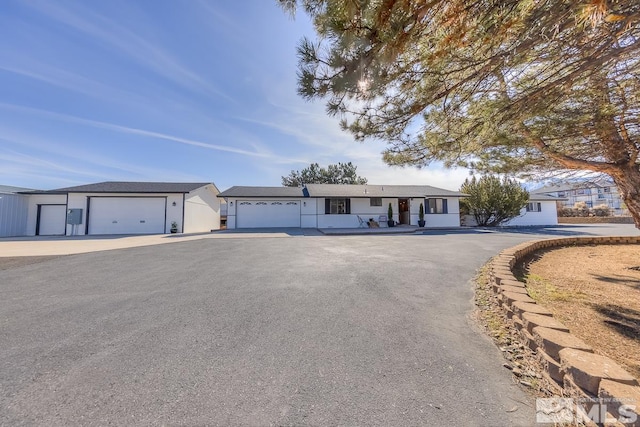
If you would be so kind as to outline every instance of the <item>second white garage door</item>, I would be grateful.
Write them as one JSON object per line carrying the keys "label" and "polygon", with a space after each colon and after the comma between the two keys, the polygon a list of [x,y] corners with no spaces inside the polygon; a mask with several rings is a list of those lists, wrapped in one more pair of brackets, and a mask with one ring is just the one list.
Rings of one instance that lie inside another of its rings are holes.
{"label": "second white garage door", "polygon": [[90,205],[88,234],[158,234],[165,233],[165,220],[166,198],[148,197],[91,197]]}
{"label": "second white garage door", "polygon": [[264,201],[238,201],[236,209],[236,218],[237,228],[286,227],[300,227],[300,201],[272,200],[266,200]]}

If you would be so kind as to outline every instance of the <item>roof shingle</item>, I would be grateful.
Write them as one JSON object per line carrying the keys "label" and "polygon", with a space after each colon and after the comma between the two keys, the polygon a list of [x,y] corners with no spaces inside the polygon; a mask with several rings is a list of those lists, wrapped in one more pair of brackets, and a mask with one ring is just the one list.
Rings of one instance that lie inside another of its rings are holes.
{"label": "roof shingle", "polygon": [[324,184],[308,184],[307,187],[311,197],[349,197],[356,198],[360,197],[364,198],[375,197],[461,197],[465,196],[463,193],[434,187],[426,185],[373,185],[369,184],[365,185],[346,185]]}
{"label": "roof shingle", "polygon": [[305,197],[302,187],[265,187],[243,186],[234,186],[218,194],[218,197],[255,197],[259,198],[264,197]]}
{"label": "roof shingle", "polygon": [[264,187],[234,186],[220,193],[218,197],[255,197],[259,198],[274,197],[347,197],[351,198],[388,197],[465,197],[463,193],[427,186],[387,185],[355,185],[333,184],[306,184],[306,190],[302,187]]}
{"label": "roof shingle", "polygon": [[187,193],[204,186],[213,184],[211,183],[187,183],[165,182],[110,182],[104,182],[56,189],[44,191],[37,191],[32,193],[52,193],[56,194],[65,193]]}

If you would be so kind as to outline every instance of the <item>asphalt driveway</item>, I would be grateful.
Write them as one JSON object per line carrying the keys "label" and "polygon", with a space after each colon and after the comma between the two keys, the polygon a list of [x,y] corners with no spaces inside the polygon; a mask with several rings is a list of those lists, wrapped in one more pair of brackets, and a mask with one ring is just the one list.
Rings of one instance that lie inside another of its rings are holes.
{"label": "asphalt driveway", "polygon": [[[531,425],[534,421],[533,400],[513,384],[497,348],[469,321],[473,293],[470,281],[476,269],[499,250],[539,236],[534,232],[428,232],[423,235],[261,238],[209,239],[66,256],[0,271],[0,424],[78,425],[131,424],[208,425]],[[631,226],[560,228],[550,233],[638,234]]]}

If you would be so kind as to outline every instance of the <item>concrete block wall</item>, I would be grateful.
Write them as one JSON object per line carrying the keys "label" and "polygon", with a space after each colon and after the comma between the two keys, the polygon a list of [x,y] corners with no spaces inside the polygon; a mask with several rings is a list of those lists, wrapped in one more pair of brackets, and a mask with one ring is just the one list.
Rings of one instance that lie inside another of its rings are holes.
{"label": "concrete block wall", "polygon": [[527,242],[505,250],[492,260],[489,266],[493,289],[508,319],[512,321],[531,350],[535,352],[545,370],[545,374],[559,385],[567,396],[611,399],[621,402],[635,400],[635,414],[640,416],[640,386],[638,380],[610,358],[596,354],[590,346],[570,332],[567,327],[553,317],[551,312],[531,299],[526,292],[526,285],[515,278],[512,271],[515,266],[529,256],[538,251],[551,248],[583,245],[640,244],[640,235],[631,237],[580,237],[560,238]]}

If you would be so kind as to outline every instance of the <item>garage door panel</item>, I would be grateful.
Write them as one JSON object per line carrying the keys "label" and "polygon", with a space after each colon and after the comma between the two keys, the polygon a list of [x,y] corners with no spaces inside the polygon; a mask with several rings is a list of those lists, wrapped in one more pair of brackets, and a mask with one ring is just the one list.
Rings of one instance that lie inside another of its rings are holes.
{"label": "garage door panel", "polygon": [[39,224],[38,229],[38,235],[46,236],[47,235],[64,235],[66,231],[66,205],[41,205],[40,208]]}
{"label": "garage door panel", "polygon": [[267,200],[263,201],[241,201],[237,202],[236,217],[237,228],[254,228],[267,227],[272,228],[295,227],[300,227],[300,202],[288,200]]}
{"label": "garage door panel", "polygon": [[92,197],[90,202],[89,223],[89,234],[160,234],[165,232],[165,220],[166,198],[152,197],[133,197],[129,198],[119,197]]}

